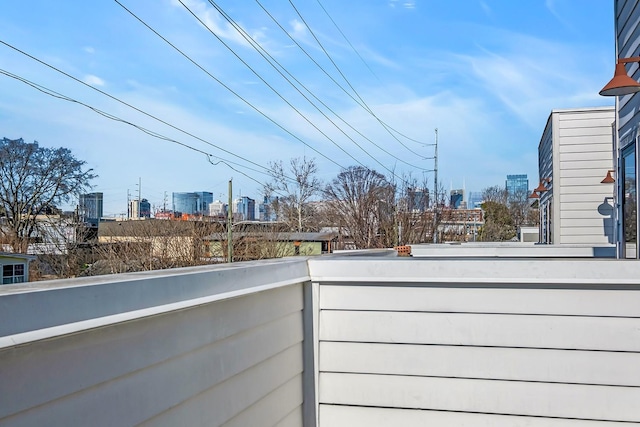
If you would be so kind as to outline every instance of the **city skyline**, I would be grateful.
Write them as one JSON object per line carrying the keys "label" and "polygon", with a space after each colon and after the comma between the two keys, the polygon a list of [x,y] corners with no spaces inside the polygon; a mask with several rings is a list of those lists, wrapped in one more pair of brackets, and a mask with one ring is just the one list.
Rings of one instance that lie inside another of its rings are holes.
{"label": "city skyline", "polygon": [[[127,202],[127,189],[136,194],[138,179],[142,177],[142,195],[157,207],[170,189],[206,188],[216,196],[227,193],[228,180],[233,177],[235,193],[260,197],[260,183],[270,180],[263,172],[270,162],[298,157],[314,158],[318,162],[319,176],[326,183],[343,168],[361,163],[386,175],[410,176],[433,187],[433,131],[438,128],[440,182],[459,188],[466,178],[468,192],[503,183],[506,173],[526,173],[532,182],[537,179],[537,148],[546,120],[552,109],[613,105],[613,100],[599,97],[598,91],[611,77],[614,54],[612,4],[596,0],[576,2],[556,0],[531,3],[471,0],[455,4],[422,0],[365,2],[322,1],[261,7],[253,3],[220,2],[220,7],[282,66],[281,70],[318,109],[305,100],[209,3],[195,0],[138,1],[122,3],[132,14],[115,2],[93,4],[72,2],[13,2],[2,6],[0,38],[3,99],[0,103],[0,126],[5,137],[36,141],[46,147],[67,147],[99,175],[92,190],[105,193],[104,215],[120,214]],[[205,73],[137,20],[133,13],[204,69]],[[43,64],[50,65],[88,85],[83,85]],[[97,109],[119,122],[103,117],[86,106]],[[171,124],[162,124],[140,110]],[[306,54],[323,67],[319,70]],[[138,112],[115,99],[136,107]]]}

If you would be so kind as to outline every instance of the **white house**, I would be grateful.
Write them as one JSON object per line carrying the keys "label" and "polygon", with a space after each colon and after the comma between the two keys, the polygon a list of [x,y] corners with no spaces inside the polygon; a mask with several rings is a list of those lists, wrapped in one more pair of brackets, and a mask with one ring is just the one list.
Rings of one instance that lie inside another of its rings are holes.
{"label": "white house", "polygon": [[2,267],[2,285],[27,282],[29,281],[29,263],[37,257],[34,256],[14,253],[0,252],[0,264]]}
{"label": "white house", "polygon": [[596,107],[553,110],[550,115],[540,141],[538,152],[540,184],[533,195],[539,196],[541,219],[540,242],[551,244],[613,244],[615,240],[614,183],[605,184],[601,183],[607,172],[613,169],[613,156],[612,143],[614,136],[615,107]]}

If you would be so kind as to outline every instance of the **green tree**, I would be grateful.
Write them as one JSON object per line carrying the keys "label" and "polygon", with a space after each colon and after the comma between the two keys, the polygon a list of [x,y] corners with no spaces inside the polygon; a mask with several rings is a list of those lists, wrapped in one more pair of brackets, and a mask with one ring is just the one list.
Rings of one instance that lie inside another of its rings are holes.
{"label": "green tree", "polygon": [[482,204],[485,223],[480,229],[479,234],[479,239],[486,242],[491,241],[507,241],[516,236],[516,231],[511,214],[508,207],[502,203],[491,201],[487,201]]}
{"label": "green tree", "polygon": [[76,195],[88,189],[91,180],[95,177],[91,169],[84,170],[85,162],[75,158],[67,148],[41,148],[37,142],[25,143],[22,138],[15,140],[4,138],[0,142],[0,210],[4,211],[6,222],[0,229],[3,241],[11,245],[14,252],[26,252],[30,239],[33,235],[37,225],[36,219],[37,215],[44,214],[52,207],[71,200]]}

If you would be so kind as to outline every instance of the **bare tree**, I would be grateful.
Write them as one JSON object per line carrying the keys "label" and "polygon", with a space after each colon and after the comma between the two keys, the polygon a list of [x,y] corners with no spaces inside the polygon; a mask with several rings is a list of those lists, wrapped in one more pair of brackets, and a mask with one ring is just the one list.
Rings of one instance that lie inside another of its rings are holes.
{"label": "bare tree", "polygon": [[26,252],[30,240],[36,229],[36,217],[52,207],[68,201],[76,195],[89,188],[90,181],[95,177],[91,169],[83,170],[85,162],[76,159],[67,148],[42,148],[37,142],[25,143],[22,139],[12,140],[4,138],[0,142],[0,206],[6,217],[6,225],[0,228],[0,232],[4,241],[9,244],[14,252]]}
{"label": "bare tree", "polygon": [[291,158],[288,168],[284,166],[282,161],[271,162],[269,172],[273,180],[263,186],[265,195],[271,201],[271,205],[279,219],[287,223],[290,229],[300,232],[308,231],[310,227],[310,220],[313,216],[313,209],[310,203],[315,195],[321,191],[321,181],[316,177],[317,171],[317,166],[314,159],[301,158]]}
{"label": "bare tree", "polygon": [[100,224],[99,243],[93,250],[98,260],[83,275],[94,275],[109,274],[125,272],[175,268],[205,264],[210,262],[209,245],[208,237],[221,230],[222,225],[216,222],[148,219],[117,222],[105,222]]}
{"label": "bare tree", "polygon": [[355,247],[362,248],[391,247],[395,242],[395,235],[389,231],[394,223],[395,187],[381,174],[373,170],[359,166],[353,166],[344,170],[325,187],[324,194],[329,210],[334,216],[334,221],[346,230]]}
{"label": "bare tree", "polygon": [[482,190],[482,196],[484,202],[496,202],[501,204],[506,205],[508,200],[509,194],[505,188],[500,186],[494,186],[488,187]]}

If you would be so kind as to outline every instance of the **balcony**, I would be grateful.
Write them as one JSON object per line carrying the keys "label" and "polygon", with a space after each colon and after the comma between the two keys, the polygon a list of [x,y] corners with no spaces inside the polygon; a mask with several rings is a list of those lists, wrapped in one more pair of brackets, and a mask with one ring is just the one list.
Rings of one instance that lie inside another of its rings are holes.
{"label": "balcony", "polygon": [[640,263],[618,260],[577,258],[555,251],[552,259],[521,253],[518,258],[478,250],[472,257],[467,247],[461,257],[451,248],[444,256],[398,257],[391,251],[243,263],[5,286],[0,287],[0,425],[5,426],[213,426],[521,426],[617,426],[640,420]]}

